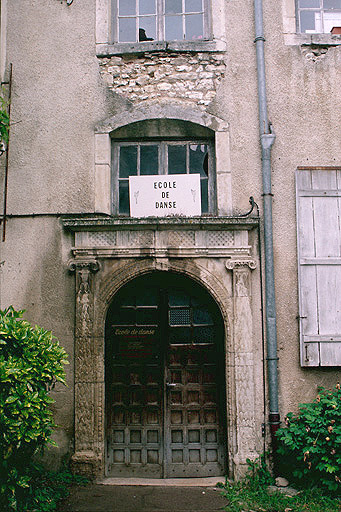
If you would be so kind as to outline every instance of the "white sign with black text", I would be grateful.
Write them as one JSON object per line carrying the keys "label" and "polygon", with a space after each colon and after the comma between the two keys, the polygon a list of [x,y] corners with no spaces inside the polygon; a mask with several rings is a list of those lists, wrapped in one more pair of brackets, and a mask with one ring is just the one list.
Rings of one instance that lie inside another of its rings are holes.
{"label": "white sign with black text", "polygon": [[180,175],[165,175],[129,176],[129,189],[130,211],[131,217],[146,217],[153,216],[157,217],[172,216],[201,216],[200,174],[182,174]]}

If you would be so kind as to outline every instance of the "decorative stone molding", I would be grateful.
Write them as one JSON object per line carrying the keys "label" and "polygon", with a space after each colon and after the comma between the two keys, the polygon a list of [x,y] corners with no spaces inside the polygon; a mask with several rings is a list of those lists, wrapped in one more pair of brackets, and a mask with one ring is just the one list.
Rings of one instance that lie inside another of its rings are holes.
{"label": "decorative stone molding", "polygon": [[238,260],[232,259],[227,261],[225,265],[227,270],[234,270],[248,267],[251,270],[255,270],[257,267],[257,263],[256,261],[252,259],[244,260]]}
{"label": "decorative stone molding", "polygon": [[90,219],[63,219],[64,226],[75,232],[75,241],[73,253],[76,260],[87,260],[115,258],[184,258],[188,259],[199,258],[229,258],[227,265],[231,265],[235,268],[239,265],[247,265],[253,269],[256,264],[251,258],[248,231],[256,227],[258,220],[254,218],[243,219],[235,217],[223,217],[166,218],[162,219],[150,218],[135,219],[127,218],[105,218],[101,217]]}
{"label": "decorative stone molding", "polygon": [[68,265],[68,267],[71,272],[78,271],[87,272],[85,271],[92,272],[96,272],[100,269],[100,265],[98,261],[96,260],[89,260],[81,261],[71,260]]}
{"label": "decorative stone molding", "polygon": [[97,417],[103,414],[103,408],[97,405],[104,401],[97,398],[103,394],[104,385],[103,378],[98,371],[96,348],[93,339],[94,306],[93,275],[101,268],[97,260],[93,259],[74,261],[69,262],[69,270],[76,273],[76,311],[75,334],[75,453],[72,459],[71,463],[74,470],[92,477],[99,473],[103,458],[102,450],[98,450],[98,446],[101,436],[99,429],[95,425],[102,424],[102,420]]}
{"label": "decorative stone molding", "polygon": [[148,102],[148,105],[143,104],[138,106],[132,110],[111,117],[101,122],[95,129],[96,133],[109,133],[128,124],[150,119],[175,119],[195,123],[208,128],[214,131],[227,131],[229,126],[227,122],[219,117],[198,109],[193,106],[173,104],[170,106],[169,101],[164,103],[156,102]]}
{"label": "decorative stone molding", "polygon": [[155,261],[155,270],[164,271],[169,271],[169,262],[168,258],[155,258],[154,263]]}
{"label": "decorative stone molding", "polygon": [[235,380],[236,432],[236,451],[233,458],[233,464],[234,475],[237,479],[243,476],[247,470],[246,459],[253,459],[257,456],[255,438],[255,411],[254,378],[253,335],[253,329],[251,299],[252,294],[251,287],[251,273],[257,266],[256,261],[252,259],[233,259],[226,262],[225,266],[227,270],[232,270],[233,289],[234,343]]}
{"label": "decorative stone molding", "polygon": [[[75,408],[75,453],[71,462],[75,470],[100,478],[104,473],[105,442],[104,333],[106,313],[109,305],[120,288],[138,276],[156,271],[180,273],[189,277],[208,290],[220,309],[225,328],[227,431],[226,435],[230,475],[241,476],[247,467],[246,459],[255,457],[255,441],[256,437],[254,383],[253,328],[251,301],[251,271],[256,268],[256,261],[251,258],[251,249],[248,243],[248,230],[256,226],[255,220],[246,221],[236,229],[218,220],[208,219],[209,229],[203,229],[201,219],[195,219],[193,223],[183,220],[176,223],[173,219],[155,227],[152,220],[141,219],[142,225],[139,230],[139,220],[101,220],[115,224],[97,229],[93,226],[88,232],[78,228],[77,222],[71,227],[76,233],[76,246],[73,251],[74,258],[68,268],[76,274]],[[129,240],[131,231],[136,244],[153,243],[144,254],[139,247],[118,247],[114,245],[123,242],[125,231]],[[95,242],[95,233],[104,234],[99,237],[100,242],[109,245],[102,247],[90,247],[88,233]],[[181,233],[185,233],[184,242],[188,247],[168,247],[168,241],[181,241]],[[126,250],[125,254],[117,257],[117,250]],[[199,245],[190,247],[189,239]],[[134,256],[138,249],[139,257]],[[232,258],[226,261],[227,254]],[[135,223],[135,230],[130,226]],[[101,265],[96,260],[101,258]],[[94,277],[101,266],[101,271]],[[207,247],[207,243],[215,246]]]}
{"label": "decorative stone molding", "polygon": [[[96,338],[102,339],[104,336],[104,326],[107,308],[110,303],[120,288],[137,277],[157,270],[179,273],[186,275],[201,285],[206,288],[218,305],[223,317],[228,336],[230,335],[231,329],[232,307],[231,296],[226,285],[221,282],[215,275],[197,262],[179,259],[175,260],[162,259],[160,263],[157,259],[145,259],[143,260],[136,260],[129,263],[123,261],[119,261],[114,264],[110,262],[109,266],[110,270],[103,273],[97,283],[98,294],[96,292],[96,309],[95,322],[94,326]],[[161,269],[159,265],[161,262],[165,265]]]}

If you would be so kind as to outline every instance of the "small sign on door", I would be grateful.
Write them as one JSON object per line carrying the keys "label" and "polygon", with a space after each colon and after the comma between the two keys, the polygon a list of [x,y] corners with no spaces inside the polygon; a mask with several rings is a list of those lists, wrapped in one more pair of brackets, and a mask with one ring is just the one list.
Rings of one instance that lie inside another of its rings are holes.
{"label": "small sign on door", "polygon": [[129,189],[130,211],[131,217],[146,217],[153,216],[157,217],[172,216],[201,216],[200,174],[184,174],[182,175],[173,175],[129,176]]}

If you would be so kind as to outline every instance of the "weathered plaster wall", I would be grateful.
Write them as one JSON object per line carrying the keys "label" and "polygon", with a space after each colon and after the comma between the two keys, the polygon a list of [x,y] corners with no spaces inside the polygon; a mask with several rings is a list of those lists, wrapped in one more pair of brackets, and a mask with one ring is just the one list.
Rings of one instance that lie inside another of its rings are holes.
{"label": "weathered plaster wall", "polygon": [[59,463],[61,455],[72,452],[73,432],[73,401],[74,357],[74,278],[68,271],[66,264],[70,253],[71,237],[63,232],[60,222],[54,218],[27,218],[25,219],[10,219],[7,223],[6,241],[1,243],[1,257],[0,282],[1,310],[11,304],[15,309],[25,309],[24,317],[34,325],[38,325],[52,331],[69,355],[69,365],[65,366],[68,387],[57,384],[51,395],[57,400],[53,407],[56,414],[56,423],[60,426],[54,435],[60,449],[51,449],[53,456],[49,457],[49,462],[52,467],[56,467]]}
{"label": "weathered plaster wall", "polygon": [[8,7],[7,28],[7,72],[9,63],[13,63],[12,122],[8,200],[8,213],[87,211],[93,209],[94,196],[93,185],[94,176],[93,159],[94,146],[93,125],[104,117],[110,107],[106,103],[106,92],[98,78],[98,64],[94,52],[95,5],[93,1],[87,0],[68,6],[63,2],[44,0],[18,1]]}
{"label": "weathered plaster wall", "polygon": [[[329,387],[335,385],[340,376],[339,369],[328,368],[322,369],[302,369],[299,362],[298,339],[297,257],[296,250],[295,171],[298,166],[341,166],[341,138],[336,134],[340,131],[341,121],[340,103],[341,99],[340,82],[341,46],[302,46],[284,44],[288,41],[283,34],[286,29],[283,23],[284,4],[265,1],[265,27],[269,108],[269,117],[273,124],[277,137],[273,150],[274,235],[279,354],[280,400],[282,419],[287,412],[296,408],[299,402],[309,401],[315,397],[318,385]],[[323,36],[324,41],[341,44],[341,38]],[[302,38],[306,44],[307,36],[296,36],[296,43]],[[320,36],[315,36],[317,42]]]}
{"label": "weathered plaster wall", "polygon": [[[94,54],[95,36],[95,7],[93,1],[74,2],[71,9],[65,2],[45,0],[7,2],[7,53],[5,78],[8,79],[9,64],[13,63],[13,80],[11,110],[11,133],[8,174],[8,197],[7,214],[18,214],[92,211],[94,207],[94,125],[111,111],[111,97],[106,98],[106,91],[98,76],[98,63]],[[69,354],[70,364],[66,367],[68,388],[57,387],[53,394],[56,398],[56,422],[62,427],[55,433],[60,450],[52,449],[51,465],[58,464],[60,455],[72,452],[74,419],[73,394],[74,275],[68,274],[67,263],[73,238],[63,231],[58,218],[53,217],[9,218],[6,225],[6,241],[0,243],[1,277],[1,308],[11,305],[26,310],[25,318],[53,331]],[[3,189],[3,168],[1,178],[0,208],[2,213]]]}

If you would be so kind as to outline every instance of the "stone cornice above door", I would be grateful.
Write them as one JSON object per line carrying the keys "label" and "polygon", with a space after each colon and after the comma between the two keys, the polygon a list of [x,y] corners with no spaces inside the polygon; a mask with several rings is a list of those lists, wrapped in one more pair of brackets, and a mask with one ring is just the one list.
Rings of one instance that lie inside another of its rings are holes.
{"label": "stone cornice above door", "polygon": [[145,218],[141,219],[92,217],[84,218],[63,219],[64,228],[73,231],[75,235],[73,254],[76,259],[93,257],[100,258],[112,258],[123,257],[144,258],[148,257],[163,258],[193,258],[204,257],[247,258],[251,256],[251,249],[248,232],[256,227],[259,221],[255,218],[228,217],[160,218]]}

